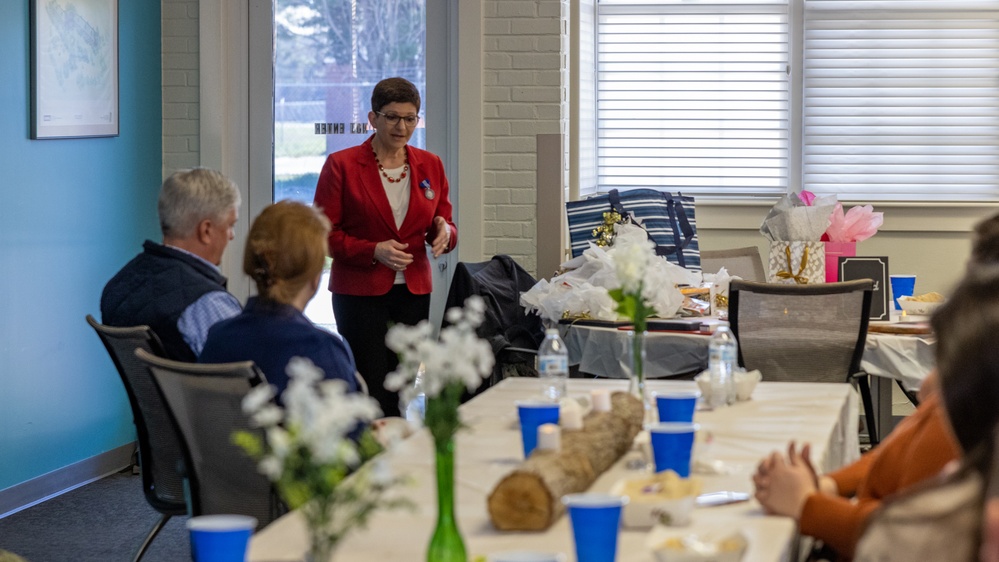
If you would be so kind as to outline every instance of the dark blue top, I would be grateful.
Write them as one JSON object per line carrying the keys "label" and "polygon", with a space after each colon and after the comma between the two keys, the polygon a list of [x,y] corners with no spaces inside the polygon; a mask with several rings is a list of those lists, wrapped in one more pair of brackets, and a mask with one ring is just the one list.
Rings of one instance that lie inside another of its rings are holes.
{"label": "dark blue top", "polygon": [[290,380],[285,369],[291,357],[298,356],[308,358],[325,373],[327,379],[339,378],[348,382],[350,392],[358,391],[355,362],[349,347],[341,337],[316,327],[302,313],[292,306],[253,297],[249,299],[242,313],[235,317],[216,323],[209,331],[205,345],[198,360],[202,363],[219,363],[252,360],[264,373],[269,383],[275,386],[280,397]]}
{"label": "dark blue top", "polygon": [[147,240],[143,246],[144,250],[120,270],[105,286],[101,299],[102,322],[108,326],[127,327],[147,324],[160,339],[169,357],[176,360],[194,362],[196,354],[185,341],[177,326],[178,320],[187,307],[209,292],[226,290],[226,278],[215,268],[206,262],[177,249]]}

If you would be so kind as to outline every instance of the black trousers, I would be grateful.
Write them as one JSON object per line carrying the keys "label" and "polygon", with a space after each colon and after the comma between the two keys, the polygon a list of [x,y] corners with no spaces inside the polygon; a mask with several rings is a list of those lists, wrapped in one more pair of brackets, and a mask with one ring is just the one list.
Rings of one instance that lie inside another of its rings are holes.
{"label": "black trousers", "polygon": [[338,331],[351,347],[358,370],[367,382],[370,395],[378,401],[385,416],[399,416],[400,412],[398,393],[384,389],[384,382],[387,374],[396,369],[398,362],[396,354],[385,346],[385,339],[389,326],[396,324],[414,325],[429,317],[430,295],[413,295],[404,284],[396,284],[387,294],[379,296],[361,296],[333,294],[332,301]]}

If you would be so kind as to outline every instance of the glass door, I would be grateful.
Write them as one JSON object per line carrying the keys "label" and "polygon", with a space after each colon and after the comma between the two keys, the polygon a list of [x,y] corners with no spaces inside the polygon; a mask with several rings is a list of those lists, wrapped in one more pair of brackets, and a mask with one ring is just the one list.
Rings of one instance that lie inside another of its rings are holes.
{"label": "glass door", "polygon": [[[290,199],[311,203],[323,162],[329,153],[360,144],[371,134],[367,116],[370,109],[370,95],[375,84],[385,77],[400,76],[413,82],[426,100],[426,0],[274,0],[274,201]],[[335,330],[326,270],[320,292],[309,304],[305,314],[316,324]],[[413,147],[426,148],[426,120],[424,116],[410,142]]]}

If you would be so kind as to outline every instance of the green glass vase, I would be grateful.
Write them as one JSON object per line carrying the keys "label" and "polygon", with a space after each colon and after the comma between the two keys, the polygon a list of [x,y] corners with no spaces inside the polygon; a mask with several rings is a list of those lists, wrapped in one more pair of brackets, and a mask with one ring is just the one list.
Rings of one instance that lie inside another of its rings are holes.
{"label": "green glass vase", "polygon": [[646,381],[644,369],[646,356],[646,344],[647,332],[643,330],[627,331],[628,352],[625,363],[629,377],[629,393],[641,400],[644,409],[643,426],[648,427],[657,421],[656,407],[646,386]]}
{"label": "green glass vase", "polygon": [[427,562],[467,562],[467,555],[463,539],[457,527],[454,510],[454,441],[453,437],[436,445],[436,468],[438,511],[437,524],[431,539],[427,554]]}

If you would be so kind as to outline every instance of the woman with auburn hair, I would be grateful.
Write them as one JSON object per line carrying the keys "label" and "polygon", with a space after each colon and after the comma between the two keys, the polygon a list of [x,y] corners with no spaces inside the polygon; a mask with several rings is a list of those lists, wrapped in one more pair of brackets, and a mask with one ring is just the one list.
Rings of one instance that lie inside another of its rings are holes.
{"label": "woman with auburn hair", "polygon": [[318,290],[326,253],[326,238],[330,228],[328,220],[317,210],[298,202],[282,201],[266,207],[251,226],[244,254],[243,269],[256,283],[258,295],[249,299],[242,313],[235,317],[218,323],[211,328],[199,361],[203,363],[215,363],[251,360],[263,371],[269,383],[276,387],[279,397],[289,382],[285,370],[290,358],[298,356],[309,359],[324,372],[327,379],[343,379],[351,391],[358,391],[355,363],[350,348],[341,337],[314,326],[303,314],[305,307]]}

